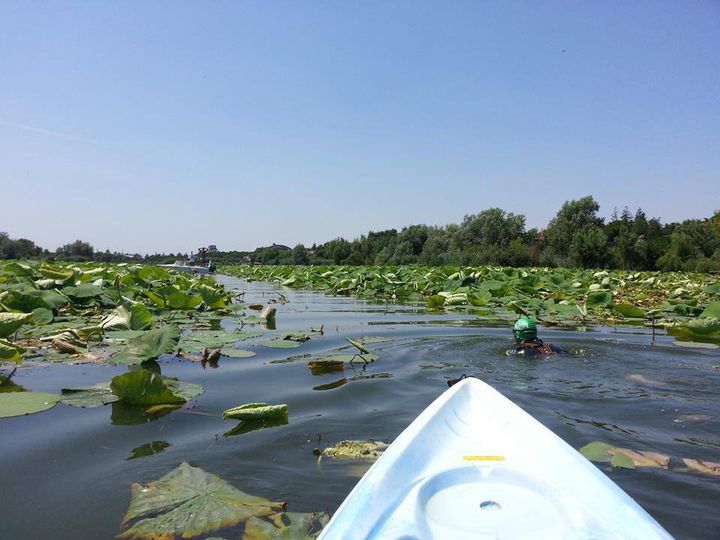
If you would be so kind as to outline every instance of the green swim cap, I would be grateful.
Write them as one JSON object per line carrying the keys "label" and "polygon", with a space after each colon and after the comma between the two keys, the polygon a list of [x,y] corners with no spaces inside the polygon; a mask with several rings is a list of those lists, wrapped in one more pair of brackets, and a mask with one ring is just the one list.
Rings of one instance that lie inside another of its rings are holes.
{"label": "green swim cap", "polygon": [[528,317],[524,316],[516,320],[513,330],[515,338],[519,340],[528,340],[537,338],[537,327],[535,322]]}

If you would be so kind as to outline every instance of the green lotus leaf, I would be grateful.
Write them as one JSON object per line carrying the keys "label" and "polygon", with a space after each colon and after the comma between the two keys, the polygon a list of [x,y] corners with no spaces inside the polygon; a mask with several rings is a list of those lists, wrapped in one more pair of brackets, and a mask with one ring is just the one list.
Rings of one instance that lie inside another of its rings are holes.
{"label": "green lotus leaf", "polygon": [[720,301],[716,301],[709,304],[700,315],[700,317],[707,318],[711,318],[720,319]]}
{"label": "green lotus leaf", "polygon": [[51,310],[46,308],[36,308],[31,312],[32,318],[31,320],[34,325],[44,325],[48,324],[52,322],[54,318],[53,314]]}
{"label": "green lotus leaf", "polygon": [[227,303],[226,298],[226,294],[222,291],[206,285],[201,285],[195,289],[200,295],[204,304],[213,309],[220,309],[226,307]]}
{"label": "green lotus leaf", "polygon": [[0,338],[5,338],[13,334],[24,324],[32,318],[32,314],[22,313],[14,313],[0,312]]}
{"label": "green lotus leaf", "polygon": [[47,410],[55,406],[61,398],[56,395],[43,392],[13,392],[11,393],[0,393],[0,418],[10,417],[31,414]]}
{"label": "green lotus leaf", "polygon": [[587,307],[592,309],[601,308],[613,308],[613,293],[609,291],[597,291],[591,293],[587,295],[586,302]]}
{"label": "green lotus leaf", "polygon": [[102,295],[103,291],[101,287],[91,284],[83,284],[76,286],[66,287],[62,289],[62,293],[75,301],[84,302]]}
{"label": "green lotus leaf", "polygon": [[0,294],[0,302],[7,310],[25,313],[29,313],[38,308],[43,308],[50,309],[51,307],[42,297],[40,291],[27,292],[18,290],[8,290]]}
{"label": "green lotus leaf", "polygon": [[142,330],[153,325],[153,320],[152,315],[149,310],[144,304],[138,302],[130,304],[120,305],[101,321],[99,326],[104,329],[115,329],[120,328],[130,330]]}
{"label": "green lotus leaf", "polygon": [[645,312],[640,308],[631,304],[618,304],[613,306],[613,309],[625,317],[632,318],[645,318]]}
{"label": "green lotus leaf", "polygon": [[231,419],[251,421],[281,416],[287,416],[288,412],[288,407],[286,404],[272,405],[265,403],[248,403],[224,411],[222,416],[226,419]]}
{"label": "green lotus leaf", "polygon": [[615,447],[609,444],[598,441],[594,441],[579,449],[579,451],[587,460],[598,462],[610,462],[612,458],[610,451],[614,449]]}
{"label": "green lotus leaf", "polygon": [[222,355],[235,358],[245,358],[252,357],[256,355],[256,353],[252,351],[240,349],[222,349]]}
{"label": "green lotus leaf", "polygon": [[156,358],[163,354],[171,352],[177,347],[180,337],[180,330],[177,326],[171,325],[166,326],[146,331],[134,338],[129,339],[124,349],[119,353],[112,357],[113,361],[124,363],[139,363],[143,361]]}
{"label": "green lotus leaf", "polygon": [[5,339],[0,339],[0,362],[20,362],[25,354],[26,349]]}
{"label": "green lotus leaf", "polygon": [[181,292],[175,292],[168,296],[167,301],[167,307],[171,309],[182,310],[192,310],[198,307],[203,301],[202,297],[200,295],[188,294]]}
{"label": "green lotus leaf", "polygon": [[250,495],[235,488],[217,476],[183,462],[175,469],[158,480],[144,485],[133,483],[130,507],[123,520],[120,538],[136,540],[156,540],[180,537],[187,538],[208,534],[246,521],[251,518],[269,516],[283,511],[286,504]]}
{"label": "green lotus leaf", "polygon": [[112,391],[117,397],[130,404],[139,405],[153,405],[162,404],[183,403],[187,401],[184,397],[174,392],[166,383],[162,376],[146,370],[133,371],[114,377],[110,383],[110,387]]}
{"label": "green lotus leaf", "polygon": [[110,382],[104,382],[90,387],[80,388],[65,388],[61,390],[61,402],[67,405],[85,408],[92,408],[102,406],[116,401],[120,398],[114,394],[110,386]]}
{"label": "green lotus leaf", "polygon": [[620,453],[617,453],[612,456],[612,458],[610,462],[613,467],[617,468],[634,469],[635,465],[632,458],[624,454]]}

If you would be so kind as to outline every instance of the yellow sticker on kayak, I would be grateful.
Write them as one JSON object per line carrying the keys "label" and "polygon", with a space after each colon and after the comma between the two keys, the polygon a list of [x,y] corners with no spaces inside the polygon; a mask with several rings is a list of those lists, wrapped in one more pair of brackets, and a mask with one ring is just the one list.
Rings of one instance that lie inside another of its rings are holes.
{"label": "yellow sticker on kayak", "polygon": [[504,461],[506,456],[497,455],[466,455],[462,457],[466,461]]}

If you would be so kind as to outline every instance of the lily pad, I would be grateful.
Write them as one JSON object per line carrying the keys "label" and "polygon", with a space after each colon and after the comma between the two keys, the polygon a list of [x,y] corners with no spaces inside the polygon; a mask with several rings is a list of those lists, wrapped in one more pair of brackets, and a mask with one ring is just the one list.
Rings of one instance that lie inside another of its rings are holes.
{"label": "lily pad", "polygon": [[634,305],[630,304],[618,304],[613,306],[613,309],[625,317],[632,318],[645,318],[645,312],[640,308]]}
{"label": "lily pad", "polygon": [[335,459],[362,459],[377,460],[388,446],[387,444],[379,441],[369,440],[365,441],[359,440],[344,440],[335,445],[324,450],[324,454],[329,457]]}
{"label": "lily pad", "polygon": [[223,411],[224,419],[231,419],[251,421],[281,416],[287,416],[288,412],[288,407],[286,404],[272,405],[265,403],[249,403]]}
{"label": "lily pad", "polygon": [[53,394],[42,392],[13,392],[11,393],[0,393],[0,418],[10,417],[31,414],[44,411],[53,407],[60,401],[60,397]]}
{"label": "lily pad", "polygon": [[272,540],[276,539],[299,540],[310,540],[316,538],[329,521],[329,516],[325,513],[291,513],[287,512],[271,516],[269,521],[253,517],[247,521],[242,540]]}
{"label": "lily pad", "polygon": [[188,538],[207,534],[225,528],[234,526],[253,517],[264,517],[284,511],[285,503],[271,501],[265,498],[252,496],[235,488],[217,476],[184,462],[175,469],[158,480],[145,485],[133,484],[131,502],[122,524],[123,531],[119,534],[119,538],[139,540],[150,540],[169,539],[177,537]]}
{"label": "lily pad", "polygon": [[601,462],[610,462],[612,457],[609,451],[614,449],[615,447],[609,444],[599,441],[594,441],[579,449],[580,454],[590,461]]}
{"label": "lily pad", "polygon": [[116,401],[121,398],[112,393],[109,382],[100,383],[91,387],[81,388],[67,388],[61,390],[61,403],[77,407],[90,408],[102,406]]}
{"label": "lily pad", "polygon": [[280,339],[269,340],[269,341],[262,342],[259,344],[266,347],[282,349],[291,349],[300,347],[301,343],[297,341],[292,340]]}
{"label": "lily pad", "polygon": [[221,355],[236,358],[246,358],[255,356],[256,354],[255,352],[241,349],[223,349]]}

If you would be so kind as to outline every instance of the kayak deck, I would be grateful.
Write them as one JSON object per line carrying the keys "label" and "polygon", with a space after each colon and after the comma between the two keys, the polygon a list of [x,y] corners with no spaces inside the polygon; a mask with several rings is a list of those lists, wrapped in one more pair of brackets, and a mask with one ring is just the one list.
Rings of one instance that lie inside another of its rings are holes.
{"label": "kayak deck", "polygon": [[335,514],[319,538],[327,539],[383,538],[458,539],[611,539],[655,539],[671,537],[653,518],[599,470],[553,433],[491,387],[477,379],[469,378],[457,384],[438,398],[406,429],[362,478]]}

